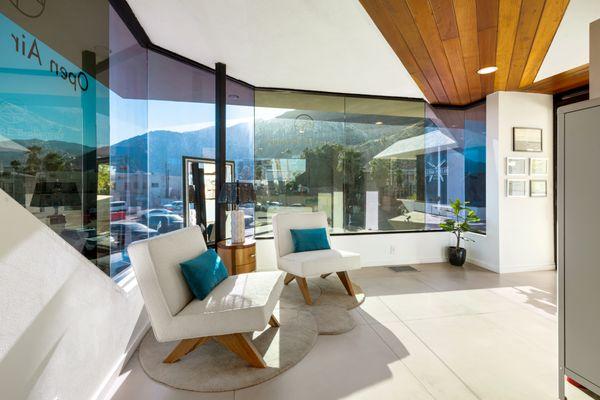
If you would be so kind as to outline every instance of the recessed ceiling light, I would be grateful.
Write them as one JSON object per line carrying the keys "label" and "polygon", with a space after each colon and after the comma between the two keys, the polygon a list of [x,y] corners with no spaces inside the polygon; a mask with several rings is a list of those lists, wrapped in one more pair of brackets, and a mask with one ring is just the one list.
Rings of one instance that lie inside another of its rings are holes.
{"label": "recessed ceiling light", "polygon": [[478,74],[483,75],[492,73],[496,72],[498,68],[495,66],[488,66],[490,67],[485,67],[477,71]]}
{"label": "recessed ceiling light", "polygon": [[377,125],[381,125],[384,123],[382,121],[378,121],[374,123]]}

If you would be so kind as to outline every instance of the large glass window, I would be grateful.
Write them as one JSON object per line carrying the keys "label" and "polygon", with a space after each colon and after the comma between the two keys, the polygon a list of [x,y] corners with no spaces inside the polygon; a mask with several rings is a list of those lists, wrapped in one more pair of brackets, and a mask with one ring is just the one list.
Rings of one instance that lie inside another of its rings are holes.
{"label": "large glass window", "polygon": [[[148,111],[148,153],[149,157],[148,176],[148,208],[140,211],[139,220],[150,229],[150,235],[169,232],[184,227],[184,191],[189,189],[189,177],[184,174],[184,158],[206,159],[208,163],[215,158],[215,82],[214,73],[193,67],[152,51],[148,51],[148,86],[149,90]],[[213,226],[215,219],[215,195],[205,197],[203,206],[205,210],[207,226]],[[205,175],[210,176],[209,166]]]}
{"label": "large glass window", "polygon": [[[228,78],[226,85],[226,157],[228,164],[233,166],[233,174],[227,174],[226,180],[254,183],[254,89]],[[246,236],[254,235],[254,204],[245,204],[240,206],[245,215]],[[225,223],[225,237],[230,238],[231,223]]]}
{"label": "large glass window", "polygon": [[110,12],[110,43],[111,53],[109,74],[110,78],[110,146],[106,160],[103,156],[98,172],[100,182],[98,195],[104,203],[108,203],[110,215],[110,228],[104,230],[99,246],[110,249],[110,255],[102,259],[103,268],[108,268],[110,276],[116,276],[130,265],[126,247],[133,241],[149,237],[149,229],[138,221],[139,212],[148,208],[148,97],[147,50],[140,46],[116,13]]}
{"label": "large glass window", "polygon": [[419,101],[314,94],[290,91],[257,90],[255,96],[255,178],[257,194],[256,215],[256,235],[267,237],[272,235],[271,217],[277,212],[326,211],[332,233],[363,233],[367,232],[436,230],[449,211],[448,203],[456,198],[470,201],[483,218],[485,213],[485,109],[482,105],[472,110],[437,109]]}
{"label": "large glass window", "polygon": [[55,3],[49,10],[42,1],[38,5],[12,1],[2,3],[0,17],[0,187],[77,250],[108,273],[108,267],[99,261],[111,251],[98,238],[109,229],[108,199],[99,195],[106,192],[106,181],[99,178],[98,171],[107,172],[106,163],[101,168],[99,159],[106,156],[106,148],[109,142],[109,97],[107,68],[109,53],[108,32],[109,10],[108,2]]}
{"label": "large glass window", "polygon": [[[210,187],[211,167],[214,173],[215,142],[214,73],[142,48],[107,1],[100,1],[54,4],[51,13],[40,2],[39,13],[31,14],[32,4],[20,2],[1,3],[0,26],[0,132],[0,187],[110,276],[116,276],[130,265],[126,247],[132,242],[184,227],[184,192],[194,187],[193,183],[184,171],[184,160],[204,160]],[[209,187],[204,201],[193,203],[202,207],[208,227],[214,223],[214,190]],[[246,149],[244,155],[238,151],[239,164],[252,172],[251,150]]]}

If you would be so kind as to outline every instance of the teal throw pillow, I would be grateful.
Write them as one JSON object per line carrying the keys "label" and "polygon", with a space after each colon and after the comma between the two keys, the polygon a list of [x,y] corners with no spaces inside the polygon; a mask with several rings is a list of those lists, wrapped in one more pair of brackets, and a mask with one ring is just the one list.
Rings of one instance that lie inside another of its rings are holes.
{"label": "teal throw pillow", "polygon": [[219,256],[214,249],[210,249],[195,258],[184,262],[180,264],[183,275],[190,289],[196,298],[202,300],[207,297],[210,292],[221,282],[228,277],[227,269]]}
{"label": "teal throw pillow", "polygon": [[290,229],[295,252],[302,252],[319,250],[330,249],[327,233],[325,228],[314,228],[310,229]]}

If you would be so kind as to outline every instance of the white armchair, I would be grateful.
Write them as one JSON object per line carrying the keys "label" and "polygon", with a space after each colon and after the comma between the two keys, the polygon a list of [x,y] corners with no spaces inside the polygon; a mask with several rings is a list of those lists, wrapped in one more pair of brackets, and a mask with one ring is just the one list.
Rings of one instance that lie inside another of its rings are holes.
{"label": "white armchair", "polygon": [[165,358],[164,363],[173,363],[210,339],[214,339],[244,359],[253,367],[265,368],[266,364],[252,343],[243,333],[263,330],[268,323],[275,328],[280,325],[272,314],[283,288],[283,274],[279,272],[259,272],[229,276],[223,281],[203,300],[196,299],[188,287],[180,268],[180,263],[196,257],[207,250],[200,228],[193,226],[145,240],[132,243],[128,248],[129,254],[156,339],[160,342],[181,340],[174,350]]}
{"label": "white armchair", "polygon": [[[286,272],[285,283],[286,285],[295,279],[307,304],[313,304],[309,293],[306,278],[320,276],[324,278],[336,272],[350,297],[355,295],[353,287],[348,275],[347,271],[360,268],[360,255],[352,252],[333,249],[310,251],[295,253],[290,229],[328,228],[327,215],[323,212],[307,213],[284,213],[276,214],[272,218],[274,237],[278,268]],[[328,240],[331,246],[330,234],[327,233]]]}

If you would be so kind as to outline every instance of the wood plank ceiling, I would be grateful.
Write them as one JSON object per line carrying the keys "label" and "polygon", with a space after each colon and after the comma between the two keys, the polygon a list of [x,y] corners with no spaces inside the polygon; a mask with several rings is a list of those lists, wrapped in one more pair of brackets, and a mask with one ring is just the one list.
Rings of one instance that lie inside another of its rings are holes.
{"label": "wood plank ceiling", "polygon": [[[533,83],[570,0],[359,0],[422,91],[428,101],[433,104],[465,105],[479,100],[491,93],[502,90],[523,90],[536,91]],[[487,75],[480,75],[476,71],[487,66],[498,66],[497,72]]]}

